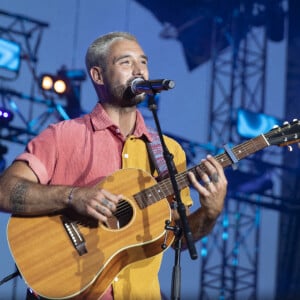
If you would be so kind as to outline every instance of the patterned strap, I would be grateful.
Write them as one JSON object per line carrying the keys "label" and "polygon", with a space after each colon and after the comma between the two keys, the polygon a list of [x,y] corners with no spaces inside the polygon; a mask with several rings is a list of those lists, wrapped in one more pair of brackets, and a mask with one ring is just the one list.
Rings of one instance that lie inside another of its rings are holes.
{"label": "patterned strap", "polygon": [[156,179],[159,181],[169,176],[167,165],[164,158],[163,153],[163,151],[159,136],[156,130],[148,126],[148,130],[152,138],[152,142],[148,142],[146,143],[149,155],[154,166],[158,173],[158,177]]}

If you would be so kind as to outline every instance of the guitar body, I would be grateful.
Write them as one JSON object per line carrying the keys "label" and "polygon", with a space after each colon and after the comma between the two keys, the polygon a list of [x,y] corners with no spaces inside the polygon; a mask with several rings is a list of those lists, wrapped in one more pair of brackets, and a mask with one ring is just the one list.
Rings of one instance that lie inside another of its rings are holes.
{"label": "guitar body", "polygon": [[[169,204],[166,198],[141,209],[134,199],[133,195],[158,183],[148,173],[137,169],[124,169],[116,172],[99,183],[99,189],[104,188],[116,194],[122,194],[127,207],[130,207],[130,218],[126,224],[120,228],[112,228],[94,221],[86,222],[79,220],[78,228],[85,241],[86,253],[80,255],[70,239],[62,222],[62,214],[44,216],[40,217],[22,217],[13,215],[10,219],[8,224],[7,233],[10,250],[18,268],[24,280],[36,293],[45,298],[60,299],[74,298],[79,299],[98,299],[105,291],[121,270],[131,263],[153,256],[163,251],[161,247],[164,241],[165,233],[165,220],[171,220],[171,212]],[[173,234],[168,234],[167,247],[173,242]]]}

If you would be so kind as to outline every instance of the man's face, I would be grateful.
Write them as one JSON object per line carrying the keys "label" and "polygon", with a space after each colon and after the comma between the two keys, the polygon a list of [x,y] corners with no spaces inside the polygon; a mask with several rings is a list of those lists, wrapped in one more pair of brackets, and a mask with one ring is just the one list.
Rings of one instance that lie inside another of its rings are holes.
{"label": "man's face", "polygon": [[111,46],[107,58],[105,70],[103,72],[103,80],[105,91],[105,102],[122,107],[130,107],[140,103],[146,95],[142,94],[135,96],[128,94],[128,88],[133,80],[138,77],[148,79],[148,59],[139,45],[139,44],[133,41],[122,39],[114,42]]}

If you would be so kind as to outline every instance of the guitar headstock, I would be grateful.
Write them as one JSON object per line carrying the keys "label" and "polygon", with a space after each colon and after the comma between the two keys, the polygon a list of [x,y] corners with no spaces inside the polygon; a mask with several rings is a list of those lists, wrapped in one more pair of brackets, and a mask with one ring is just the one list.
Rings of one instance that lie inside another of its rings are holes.
{"label": "guitar headstock", "polygon": [[298,143],[300,142],[300,121],[298,120],[293,120],[291,123],[287,122],[284,123],[282,127],[278,126],[274,128],[264,135],[270,145],[285,146],[287,146],[291,144]]}

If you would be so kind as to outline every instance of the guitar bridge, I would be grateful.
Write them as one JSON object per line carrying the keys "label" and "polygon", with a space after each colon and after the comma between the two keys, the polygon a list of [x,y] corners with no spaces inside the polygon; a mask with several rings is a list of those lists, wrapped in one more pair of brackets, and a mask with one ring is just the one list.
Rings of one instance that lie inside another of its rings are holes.
{"label": "guitar bridge", "polygon": [[65,216],[61,216],[61,219],[64,227],[73,245],[77,251],[80,256],[81,256],[87,253],[88,252],[85,245],[85,240],[78,228],[78,226],[75,221],[71,221]]}

